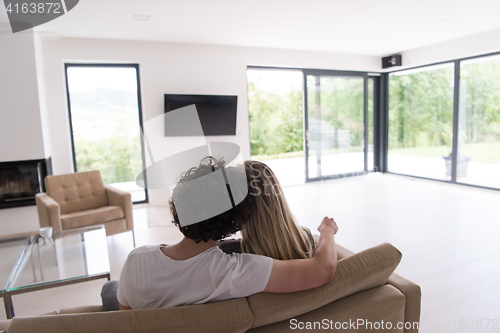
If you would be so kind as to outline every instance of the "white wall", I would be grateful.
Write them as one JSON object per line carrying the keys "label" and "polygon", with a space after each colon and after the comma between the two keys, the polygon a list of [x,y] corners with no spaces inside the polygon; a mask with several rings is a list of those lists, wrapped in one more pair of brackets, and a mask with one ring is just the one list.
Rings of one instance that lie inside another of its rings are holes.
{"label": "white wall", "polygon": [[[42,131],[35,54],[34,38],[31,33],[12,34],[3,32],[0,37],[0,162],[24,160],[42,159],[49,156],[50,152],[45,150],[44,143],[44,136]],[[24,207],[4,209],[0,210],[0,235],[6,235],[30,232],[39,228],[36,206]]]}
{"label": "white wall", "polygon": [[42,131],[44,152],[46,157],[50,157],[52,153],[51,129],[50,128],[49,115],[47,103],[47,95],[45,89],[45,75],[43,63],[43,59],[42,44],[40,38],[35,38],[35,52],[36,72],[38,88],[39,103],[40,109],[40,118]]}
{"label": "white wall", "polygon": [[[378,57],[258,48],[219,46],[172,43],[63,38],[59,40],[45,40],[42,45],[45,76],[46,99],[50,122],[52,145],[52,158],[54,174],[72,173],[70,137],[65,87],[64,62],[103,63],[139,63],[143,116],[144,122],[164,113],[164,94],[205,94],[238,95],[237,131],[235,136],[217,137],[208,137],[208,141],[229,141],[239,145],[245,159],[250,156],[248,119],[246,70],[248,65],[349,70],[361,70],[372,71],[378,68],[380,61]],[[152,205],[166,205],[169,195],[167,191],[151,190],[149,198]]]}
{"label": "white wall", "polygon": [[28,33],[18,34],[0,33],[0,154],[0,162],[37,159],[45,158],[40,114],[33,34]]}
{"label": "white wall", "polygon": [[500,29],[499,29],[469,36],[423,47],[402,52],[402,56],[403,68],[411,67],[462,58],[496,52],[500,52]]}

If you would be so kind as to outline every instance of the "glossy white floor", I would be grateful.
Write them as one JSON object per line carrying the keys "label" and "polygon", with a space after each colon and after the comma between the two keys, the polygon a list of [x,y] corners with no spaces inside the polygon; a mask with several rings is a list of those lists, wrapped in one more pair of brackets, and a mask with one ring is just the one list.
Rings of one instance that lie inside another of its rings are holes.
{"label": "glossy white floor", "polygon": [[[422,289],[422,323],[421,332],[477,332],[477,328],[460,330],[460,324],[481,321],[484,329],[487,319],[495,319],[499,322],[494,330],[491,321],[486,332],[500,331],[500,243],[497,238],[500,233],[500,219],[499,214],[500,192],[393,175],[371,174],[364,176],[313,183],[285,188],[285,195],[299,222],[314,231],[321,220],[326,215],[334,217],[340,226],[336,242],[354,251],[359,251],[383,242],[390,242],[403,253],[403,258],[396,272],[420,285]],[[16,315],[31,315],[79,305],[100,304],[100,289],[105,280],[85,283],[14,296]],[[134,208],[134,214],[137,245],[175,242],[181,238],[181,234],[170,222],[170,215],[167,207],[142,207]],[[126,256],[132,249],[131,233],[125,233],[107,238],[112,278],[117,279]],[[6,317],[2,310],[0,318]]]}

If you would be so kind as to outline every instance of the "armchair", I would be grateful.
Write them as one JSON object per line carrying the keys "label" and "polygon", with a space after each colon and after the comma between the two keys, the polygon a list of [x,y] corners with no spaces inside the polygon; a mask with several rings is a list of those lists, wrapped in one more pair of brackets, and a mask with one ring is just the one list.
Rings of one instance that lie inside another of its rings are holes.
{"label": "armchair", "polygon": [[35,196],[39,219],[40,227],[52,226],[54,231],[58,231],[75,228],[98,224],[104,224],[107,236],[132,230],[133,244],[135,248],[135,236],[133,226],[132,202],[130,194],[107,185],[103,184],[100,171],[93,171],[45,177],[46,193],[40,193]]}

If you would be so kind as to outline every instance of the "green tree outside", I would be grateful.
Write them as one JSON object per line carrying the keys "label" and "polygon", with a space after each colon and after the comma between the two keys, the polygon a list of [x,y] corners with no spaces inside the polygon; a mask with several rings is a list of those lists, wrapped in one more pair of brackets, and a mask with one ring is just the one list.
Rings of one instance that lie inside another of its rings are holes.
{"label": "green tree outside", "polygon": [[133,93],[125,91],[105,89],[97,89],[89,92],[74,93],[70,95],[73,132],[75,148],[75,157],[78,171],[100,170],[104,184],[128,182],[135,181],[133,170],[140,169],[142,164],[139,135],[137,100]]}
{"label": "green tree outside", "polygon": [[292,90],[285,92],[280,92],[269,90],[259,89],[254,81],[249,80],[248,86],[251,156],[259,155],[268,158],[278,154],[299,152],[303,152],[302,92],[300,89]]}
{"label": "green tree outside", "polygon": [[[401,155],[407,155],[437,158],[451,154],[453,138],[453,104],[454,82],[454,67],[450,66],[437,69],[429,69],[421,72],[391,76],[389,80],[389,147],[390,153]],[[459,124],[459,154],[472,157],[475,162],[500,163],[500,59],[495,60],[480,60],[469,63],[465,60],[461,65],[460,81]]]}

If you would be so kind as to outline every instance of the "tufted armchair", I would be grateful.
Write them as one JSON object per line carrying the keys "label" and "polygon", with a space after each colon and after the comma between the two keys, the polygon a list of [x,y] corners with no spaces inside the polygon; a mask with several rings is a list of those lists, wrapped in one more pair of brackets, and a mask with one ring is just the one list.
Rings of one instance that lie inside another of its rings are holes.
{"label": "tufted armchair", "polygon": [[50,226],[57,231],[99,224],[104,224],[107,236],[127,231],[132,231],[133,241],[135,248],[135,237],[133,227],[133,219],[131,195],[108,185],[104,185],[101,178],[100,171],[90,171],[54,176],[46,176],[45,181],[46,193],[40,193],[36,195],[36,203],[38,212],[40,227]]}

